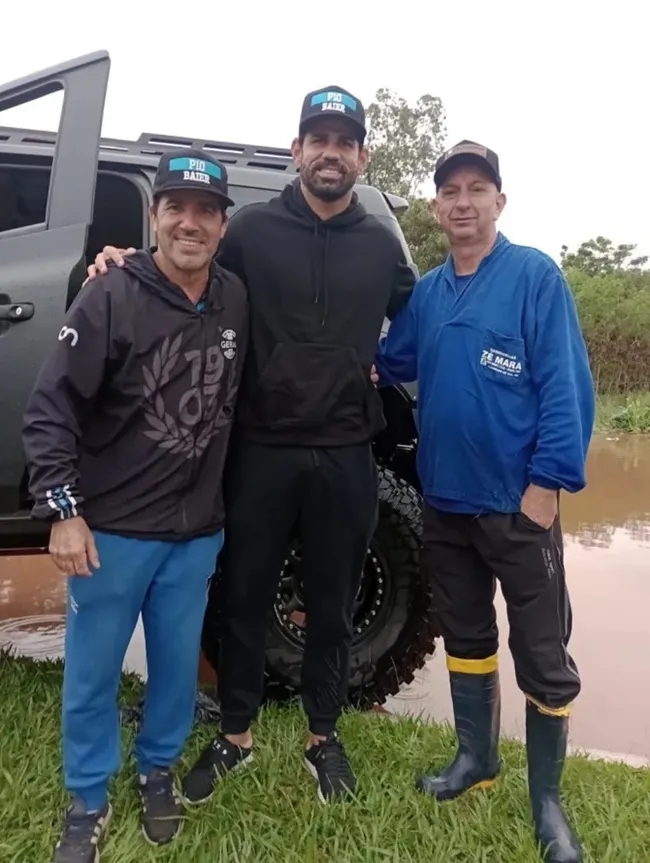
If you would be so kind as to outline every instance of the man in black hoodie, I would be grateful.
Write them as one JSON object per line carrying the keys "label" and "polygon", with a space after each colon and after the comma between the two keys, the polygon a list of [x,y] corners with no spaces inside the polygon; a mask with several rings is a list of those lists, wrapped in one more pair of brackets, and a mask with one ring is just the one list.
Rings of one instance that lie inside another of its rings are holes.
{"label": "man in black hoodie", "polygon": [[135,743],[145,838],[155,845],[171,841],[181,828],[181,810],[170,769],[180,754],[193,723],[201,630],[210,578],[223,541],[222,474],[247,342],[248,314],[246,291],[241,281],[212,260],[226,226],[226,207],[231,206],[225,166],[198,151],[162,157],[155,180],[152,220],[160,242],[155,255],[143,250],[130,257],[123,269],[111,267],[92,290],[83,290],[71,306],[52,352],[41,369],[25,413],[24,438],[35,517],[51,522],[50,551],[57,568],[68,578],[68,606],[63,697],[63,750],[65,783],[73,798],[54,857],[56,863],[96,863],[97,842],[112,813],[106,790],[121,760],[117,692],[125,652],[141,612],[147,648],[148,674],[144,723]]}
{"label": "man in black hoodie", "polygon": [[[251,338],[237,410],[237,433],[229,469],[223,575],[218,585],[223,610],[218,685],[222,711],[222,733],[208,746],[184,781],[184,797],[195,804],[210,799],[218,775],[252,761],[251,727],[263,695],[266,626],[293,526],[299,525],[303,549],[303,577],[308,626],[302,673],[302,699],[310,724],[304,763],[317,780],[319,798],[325,801],[354,790],[357,783],[335,729],[347,691],[354,600],[377,515],[377,474],[370,443],[384,425],[381,401],[371,380],[371,369],[384,317],[394,317],[409,298],[415,279],[398,239],[360,204],[352,187],[366,165],[364,108],[358,99],[335,85],[306,95],[292,152],[301,176],[269,203],[249,205],[233,217],[217,258],[224,267],[240,276],[248,287],[251,316]],[[101,273],[107,257],[120,263],[123,254],[108,246],[95,262]]]}

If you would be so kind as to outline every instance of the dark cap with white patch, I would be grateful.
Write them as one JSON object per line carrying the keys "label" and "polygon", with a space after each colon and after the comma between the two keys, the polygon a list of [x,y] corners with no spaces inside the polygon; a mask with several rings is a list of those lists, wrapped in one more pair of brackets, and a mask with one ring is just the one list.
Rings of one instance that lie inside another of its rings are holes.
{"label": "dark cap with white patch", "polygon": [[201,150],[189,149],[182,150],[163,154],[160,160],[153,184],[153,193],[154,197],[167,192],[188,189],[202,189],[219,197],[224,208],[234,206],[234,202],[228,195],[228,177],[225,165]]}
{"label": "dark cap with white patch", "polygon": [[303,134],[312,120],[328,116],[337,117],[350,121],[359,140],[363,142],[367,132],[365,124],[365,110],[360,100],[336,84],[310,92],[305,96],[300,117],[299,132]]}

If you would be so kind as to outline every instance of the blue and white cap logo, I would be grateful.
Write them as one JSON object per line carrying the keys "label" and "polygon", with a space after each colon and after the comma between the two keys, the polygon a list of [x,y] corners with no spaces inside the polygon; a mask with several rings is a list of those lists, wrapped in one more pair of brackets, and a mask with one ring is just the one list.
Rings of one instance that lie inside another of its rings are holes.
{"label": "blue and white cap logo", "polygon": [[220,166],[212,162],[200,159],[185,157],[177,157],[170,160],[169,167],[169,172],[182,172],[182,180],[187,181],[211,185],[211,180],[215,180],[220,184],[223,178]]}
{"label": "blue and white cap logo", "polygon": [[321,111],[337,111],[343,113],[348,109],[353,112],[357,112],[357,101],[349,95],[336,91],[325,91],[313,95],[311,99],[311,107],[321,106]]}

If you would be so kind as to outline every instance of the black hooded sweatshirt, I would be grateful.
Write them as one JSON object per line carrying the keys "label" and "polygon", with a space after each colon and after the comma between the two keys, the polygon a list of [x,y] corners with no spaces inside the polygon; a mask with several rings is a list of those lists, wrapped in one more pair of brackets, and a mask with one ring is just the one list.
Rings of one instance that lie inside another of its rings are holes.
{"label": "black hooded sweatshirt", "polygon": [[369,376],[385,316],[391,320],[409,299],[417,274],[408,263],[398,237],[365,210],[355,194],[347,211],[323,222],[309,207],[296,180],[268,203],[248,205],[233,217],[216,258],[222,266],[241,277],[248,289],[251,318],[250,342],[237,409],[238,431],[244,438],[261,443],[315,446],[351,445],[367,442],[386,426],[380,398]]}
{"label": "black hooded sweatshirt", "polygon": [[91,528],[142,538],[183,540],[216,532],[223,526],[222,474],[247,343],[248,315],[246,291],[239,278],[213,263],[203,304],[196,307],[179,287],[164,277],[147,250],[128,258],[124,269],[110,266],[108,273],[83,288],[68,312],[54,348],[39,373],[26,410],[23,435],[36,518],[48,520],[83,515]]}

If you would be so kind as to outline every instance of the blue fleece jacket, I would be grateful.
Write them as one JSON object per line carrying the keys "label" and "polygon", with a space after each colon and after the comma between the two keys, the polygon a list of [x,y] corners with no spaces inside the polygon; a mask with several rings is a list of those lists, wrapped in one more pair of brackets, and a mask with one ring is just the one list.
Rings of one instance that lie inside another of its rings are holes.
{"label": "blue fleece jacket", "polygon": [[418,469],[426,501],[433,506],[460,512],[516,512],[529,482],[545,488],[575,492],[585,487],[585,460],[593,428],[595,408],[594,386],[573,298],[560,269],[551,258],[536,249],[512,244],[499,232],[495,246],[471,277],[457,277],[452,258],[418,280],[409,302],[391,324],[387,336],[380,341],[376,362],[380,385],[418,381]]}

